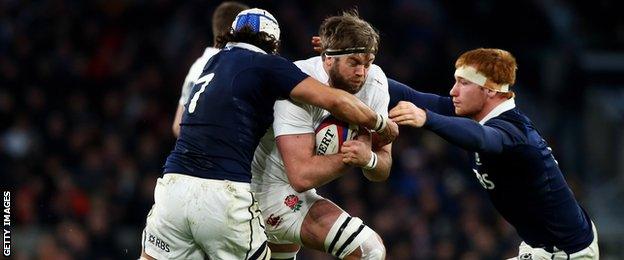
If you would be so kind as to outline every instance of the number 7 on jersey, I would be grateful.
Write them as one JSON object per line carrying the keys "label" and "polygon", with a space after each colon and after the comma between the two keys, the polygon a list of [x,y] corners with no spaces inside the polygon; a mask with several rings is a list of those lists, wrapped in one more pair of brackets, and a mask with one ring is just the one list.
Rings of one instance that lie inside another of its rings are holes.
{"label": "number 7 on jersey", "polygon": [[210,73],[198,79],[196,84],[202,84],[199,90],[193,96],[189,104],[188,111],[189,113],[193,113],[195,111],[199,97],[205,90],[205,88],[210,82],[213,78],[214,77],[214,73]]}

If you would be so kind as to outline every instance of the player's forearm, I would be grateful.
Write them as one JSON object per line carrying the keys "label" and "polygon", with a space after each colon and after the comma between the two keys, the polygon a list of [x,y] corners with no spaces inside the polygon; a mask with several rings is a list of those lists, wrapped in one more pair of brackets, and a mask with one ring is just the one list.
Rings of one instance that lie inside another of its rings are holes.
{"label": "player's forearm", "polygon": [[369,180],[374,182],[378,182],[385,181],[389,177],[390,171],[392,164],[392,160],[391,153],[384,149],[374,152],[377,154],[378,162],[375,168],[370,170],[366,170],[362,169],[364,176]]}
{"label": "player's forearm", "polygon": [[343,91],[336,91],[335,99],[332,106],[327,109],[331,114],[340,119],[349,123],[363,126],[369,129],[375,129],[378,125],[378,114],[375,112],[356,97]]}
{"label": "player's forearm", "polygon": [[425,93],[416,91],[416,94],[410,99],[407,100],[411,102],[420,107],[425,108],[432,111],[442,115],[451,116],[455,116],[454,107],[451,98],[447,97],[440,96],[433,94],[429,93]]}
{"label": "player's forearm", "polygon": [[424,128],[431,130],[449,142],[469,151],[484,152],[498,152],[502,151],[504,142],[502,134],[493,128],[481,125],[477,122],[467,118],[443,116],[427,110],[427,118],[424,125]]}
{"label": "player's forearm", "polygon": [[286,167],[287,174],[292,187],[298,192],[302,192],[314,188],[321,186],[337,178],[347,171],[349,167],[342,162],[342,157],[339,153],[332,155],[315,155],[306,159],[306,161],[301,161],[294,167]]}
{"label": "player's forearm", "polygon": [[395,80],[389,79],[388,78],[390,98],[390,109],[397,105],[398,101],[407,101],[412,103],[421,108],[429,110],[442,115],[455,116],[454,107],[451,98],[429,93],[419,92],[404,84]]}
{"label": "player's forearm", "polygon": [[338,118],[349,123],[363,126],[374,130],[379,124],[377,114],[356,97],[343,90],[332,88],[323,84],[311,77],[308,77],[302,81],[291,91],[290,96],[293,100],[322,108],[328,111]]}

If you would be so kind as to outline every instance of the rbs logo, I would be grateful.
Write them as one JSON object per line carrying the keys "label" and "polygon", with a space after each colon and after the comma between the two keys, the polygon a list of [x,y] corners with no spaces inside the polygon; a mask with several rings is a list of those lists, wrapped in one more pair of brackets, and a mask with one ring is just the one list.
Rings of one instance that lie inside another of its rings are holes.
{"label": "rbs logo", "polygon": [[152,244],[157,247],[166,252],[170,252],[170,249],[169,244],[153,235],[148,233],[148,242]]}

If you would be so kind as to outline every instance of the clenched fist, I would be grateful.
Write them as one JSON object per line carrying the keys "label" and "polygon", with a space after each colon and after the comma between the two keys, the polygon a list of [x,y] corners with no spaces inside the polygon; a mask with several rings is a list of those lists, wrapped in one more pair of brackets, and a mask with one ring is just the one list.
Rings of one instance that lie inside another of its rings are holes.
{"label": "clenched fist", "polygon": [[371,158],[372,154],[370,142],[367,143],[362,140],[351,140],[344,142],[340,150],[343,156],[343,163],[353,166],[359,167],[363,167],[367,165]]}

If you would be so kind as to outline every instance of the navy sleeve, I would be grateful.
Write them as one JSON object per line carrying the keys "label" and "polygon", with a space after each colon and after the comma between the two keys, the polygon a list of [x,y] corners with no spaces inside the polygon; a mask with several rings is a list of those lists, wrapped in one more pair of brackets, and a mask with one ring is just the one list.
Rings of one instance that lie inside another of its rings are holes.
{"label": "navy sleeve", "polygon": [[262,55],[265,57],[260,65],[265,70],[267,78],[269,81],[272,88],[283,98],[289,98],[290,93],[295,86],[309,76],[304,73],[296,66],[291,62],[282,57],[275,55]]}
{"label": "navy sleeve", "polygon": [[428,93],[419,92],[404,84],[395,80],[388,78],[390,101],[388,109],[391,109],[397,105],[399,101],[407,101],[412,103],[421,108],[433,111],[442,115],[455,116],[454,107],[451,98]]}
{"label": "navy sleeve", "polygon": [[432,131],[451,143],[469,151],[480,152],[499,153],[503,151],[504,146],[512,143],[513,141],[506,132],[501,128],[481,125],[477,122],[468,118],[444,116],[427,110],[427,118],[424,127]]}

